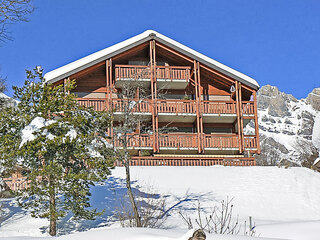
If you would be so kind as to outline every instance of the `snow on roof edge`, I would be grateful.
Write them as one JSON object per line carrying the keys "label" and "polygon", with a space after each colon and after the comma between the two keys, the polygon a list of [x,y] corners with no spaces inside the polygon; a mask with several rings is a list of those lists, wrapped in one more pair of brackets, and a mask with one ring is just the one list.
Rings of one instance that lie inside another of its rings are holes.
{"label": "snow on roof edge", "polygon": [[196,51],[176,41],[157,32],[153,30],[146,30],[146,31],[133,37],[104,49],[77,60],[61,67],[46,73],[44,77],[48,83],[53,83],[61,79],[69,76],[77,72],[94,65],[99,62],[103,61],[122,52],[127,50],[144,42],[150,39],[154,39],[169,46],[170,47],[181,52],[186,55],[191,57],[206,65],[215,69],[250,86],[257,90],[260,87],[256,80],[219,62]]}

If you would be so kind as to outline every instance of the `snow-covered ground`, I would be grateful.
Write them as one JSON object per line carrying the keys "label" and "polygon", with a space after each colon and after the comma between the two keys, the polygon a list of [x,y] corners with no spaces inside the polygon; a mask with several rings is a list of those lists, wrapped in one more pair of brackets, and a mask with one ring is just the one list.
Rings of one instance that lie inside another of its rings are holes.
{"label": "snow-covered ground", "polygon": [[[166,209],[172,208],[165,224],[166,229],[121,229],[113,217],[113,211],[126,192],[124,178],[124,168],[118,168],[114,169],[108,181],[103,185],[95,186],[92,190],[92,205],[101,210],[105,208],[105,213],[95,221],[85,221],[77,223],[72,222],[69,215],[59,223],[59,239],[150,239],[189,239],[184,235],[189,231],[179,215],[179,210],[193,217],[197,214],[195,208],[199,200],[204,210],[209,210],[227,197],[233,198],[234,210],[234,217],[238,216],[241,224],[251,215],[256,223],[256,237],[278,239],[300,239],[304,240],[320,239],[320,173],[304,168],[291,168],[287,169],[275,167],[230,167],[214,166],[212,167],[132,167],[132,179],[135,193],[143,197],[143,193],[152,191],[154,199],[161,198],[166,199]],[[0,229],[0,239],[37,239],[34,237],[49,238],[46,233],[48,222],[42,219],[34,219],[14,206],[11,200],[3,203],[12,211],[12,216],[2,223]],[[244,236],[224,236],[208,235],[208,239],[252,239]]]}

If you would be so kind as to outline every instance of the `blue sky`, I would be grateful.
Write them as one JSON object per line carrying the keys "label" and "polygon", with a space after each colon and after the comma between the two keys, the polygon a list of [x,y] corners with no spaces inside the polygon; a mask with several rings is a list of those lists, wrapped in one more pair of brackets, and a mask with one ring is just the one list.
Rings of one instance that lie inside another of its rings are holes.
{"label": "blue sky", "polygon": [[8,89],[7,94],[12,96],[11,85],[21,86],[25,78],[25,70],[41,64],[46,72],[126,39],[149,29],[153,29],[206,55],[254,78],[262,85],[269,84],[278,86],[280,90],[292,94],[298,98],[306,97],[313,88],[320,86],[320,0],[227,0],[213,1],[197,0],[192,1],[168,0],[155,1],[141,0],[124,1],[120,0],[34,0],[36,9],[27,23],[20,23],[10,26],[14,41],[4,43],[0,48],[0,56],[1,76],[7,76]]}

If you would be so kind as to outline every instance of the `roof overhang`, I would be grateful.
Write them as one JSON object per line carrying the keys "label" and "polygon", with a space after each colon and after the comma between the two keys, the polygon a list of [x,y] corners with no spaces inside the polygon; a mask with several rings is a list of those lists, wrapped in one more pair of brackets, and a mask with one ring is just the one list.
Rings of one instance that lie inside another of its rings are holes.
{"label": "roof overhang", "polygon": [[200,53],[182,44],[159,33],[153,30],[148,30],[142,33],[124,41],[104,49],[94,53],[75,61],[56,69],[46,73],[44,77],[48,83],[53,83],[70,76],[76,73],[94,65],[102,61],[104,61],[130,49],[141,44],[145,42],[153,39],[201,63],[234,79],[239,81],[256,90],[259,90],[259,85],[256,80],[219,62]]}

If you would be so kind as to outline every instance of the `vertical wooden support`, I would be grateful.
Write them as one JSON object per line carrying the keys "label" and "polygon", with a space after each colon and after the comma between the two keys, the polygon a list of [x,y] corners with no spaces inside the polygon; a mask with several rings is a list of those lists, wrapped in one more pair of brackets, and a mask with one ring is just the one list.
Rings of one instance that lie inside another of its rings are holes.
{"label": "vertical wooden support", "polygon": [[203,128],[199,125],[201,125],[200,114],[200,96],[201,98],[199,87],[200,89],[199,80],[198,68],[198,64],[194,59],[194,78],[195,82],[196,100],[196,112],[197,120],[196,118],[197,124],[197,131],[198,149],[198,153],[201,153],[202,151],[201,133],[201,128]]}
{"label": "vertical wooden support", "polygon": [[257,106],[257,102],[256,91],[253,91],[254,103],[254,114],[255,128],[255,132],[257,144],[257,153],[260,154],[261,152],[260,146],[259,133],[258,116]]}
{"label": "vertical wooden support", "polygon": [[202,103],[201,95],[202,97],[201,90],[201,83],[200,70],[200,66],[199,62],[197,62],[197,66],[198,80],[198,84],[199,88],[198,86],[199,95],[198,93],[199,99],[199,117],[200,133],[200,144],[201,152],[202,152],[204,148],[203,143],[203,121],[201,107],[201,101]]}
{"label": "vertical wooden support", "polygon": [[195,59],[194,61],[194,65],[193,69],[194,73],[193,75],[194,75],[195,86],[196,98],[196,114],[197,130],[197,135],[198,149],[198,153],[202,152],[201,151],[200,139],[199,132],[200,127],[199,124],[199,113],[198,106],[199,108],[198,101],[199,98],[198,93],[199,95],[198,86],[199,88],[197,78],[198,77],[197,74],[197,70],[196,72],[197,66]]}
{"label": "vertical wooden support", "polygon": [[242,145],[241,136],[240,119],[240,115],[239,98],[239,88],[238,81],[235,82],[236,94],[236,104],[237,120],[238,137],[239,152],[242,153]]}
{"label": "vertical wooden support", "polygon": [[154,95],[154,76],[153,62],[154,64],[153,57],[153,41],[150,41],[149,44],[150,65],[150,76],[151,86],[152,110],[152,120],[153,138],[153,151],[156,152],[157,152],[158,148],[157,149],[156,132],[156,119],[155,117],[156,113],[156,109]]}
{"label": "vertical wooden support", "polygon": [[[112,58],[110,58],[109,61],[109,71],[108,69],[109,75],[109,102],[107,103],[110,107],[110,109],[112,105],[112,101],[113,95],[112,97],[113,91],[113,86],[114,80],[113,82],[112,66]],[[111,129],[111,136],[113,136],[113,126]]]}
{"label": "vertical wooden support", "polygon": [[[110,93],[109,84],[109,60],[106,60],[106,65],[105,63],[106,69],[106,73],[105,71],[106,77],[106,110],[109,110],[110,109],[109,102],[109,91]],[[111,136],[111,130],[110,126],[107,130],[108,137],[109,136]]]}
{"label": "vertical wooden support", "polygon": [[108,111],[110,108],[109,103],[110,105],[110,82],[109,67],[109,60],[106,60],[106,107]]}
{"label": "vertical wooden support", "polygon": [[152,41],[153,51],[153,74],[154,82],[154,93],[155,111],[155,119],[156,137],[156,151],[159,152],[159,130],[158,121],[159,123],[158,114],[158,106],[157,101],[158,95],[157,90],[158,92],[157,85],[157,80],[156,57],[156,45],[155,40]]}
{"label": "vertical wooden support", "polygon": [[243,127],[244,129],[243,125],[244,127],[243,120],[243,114],[242,97],[242,87],[240,82],[238,86],[239,94],[239,101],[240,117],[240,122],[241,138],[242,147],[242,151],[243,153],[245,149],[244,138],[244,134]]}

